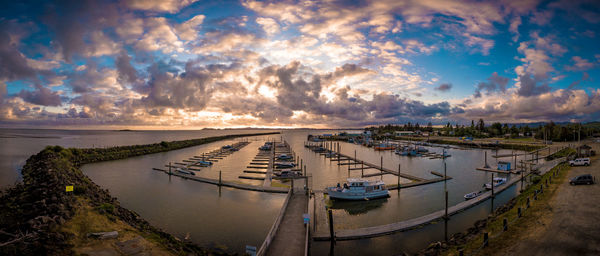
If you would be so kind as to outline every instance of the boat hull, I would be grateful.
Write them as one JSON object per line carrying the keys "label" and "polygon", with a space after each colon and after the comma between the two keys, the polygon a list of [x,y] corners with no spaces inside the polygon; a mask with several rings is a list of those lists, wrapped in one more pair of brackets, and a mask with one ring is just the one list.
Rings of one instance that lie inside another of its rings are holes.
{"label": "boat hull", "polygon": [[328,195],[331,199],[340,200],[350,200],[354,201],[367,200],[371,200],[373,199],[389,197],[389,193],[388,190],[375,191],[367,193],[342,192],[337,190],[328,188],[328,190],[327,188]]}

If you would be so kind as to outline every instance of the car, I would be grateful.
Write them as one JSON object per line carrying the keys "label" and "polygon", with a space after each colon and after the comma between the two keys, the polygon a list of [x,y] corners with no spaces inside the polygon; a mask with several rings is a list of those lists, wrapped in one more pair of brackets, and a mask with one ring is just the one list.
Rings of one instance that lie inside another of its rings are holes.
{"label": "car", "polygon": [[588,184],[594,184],[595,182],[595,181],[594,177],[590,174],[583,174],[585,175],[580,175],[575,177],[571,179],[569,183],[572,185]]}
{"label": "car", "polygon": [[590,164],[590,158],[577,158],[577,159],[569,161],[570,166],[589,166]]}

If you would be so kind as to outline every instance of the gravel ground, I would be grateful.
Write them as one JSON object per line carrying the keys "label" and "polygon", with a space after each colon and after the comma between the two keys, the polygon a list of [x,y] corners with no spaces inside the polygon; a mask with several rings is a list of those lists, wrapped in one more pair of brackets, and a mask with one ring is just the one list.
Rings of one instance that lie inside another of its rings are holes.
{"label": "gravel ground", "polygon": [[[592,158],[592,164],[587,167],[573,167],[567,175],[568,179],[583,174],[592,174],[598,183],[591,185],[585,185],[571,186],[566,179],[560,186],[555,197],[548,203],[551,209],[550,213],[536,221],[540,224],[519,238],[520,242],[499,251],[497,255],[600,255],[600,161],[598,155]],[[596,152],[600,152],[600,143],[590,144]]]}

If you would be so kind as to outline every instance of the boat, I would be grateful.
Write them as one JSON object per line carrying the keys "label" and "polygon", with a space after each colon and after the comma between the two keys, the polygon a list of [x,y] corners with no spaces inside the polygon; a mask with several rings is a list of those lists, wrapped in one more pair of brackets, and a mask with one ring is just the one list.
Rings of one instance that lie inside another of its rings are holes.
{"label": "boat", "polygon": [[333,152],[328,152],[330,153],[325,153],[325,157],[329,158],[336,157],[337,155],[337,153]]}
{"label": "boat", "polygon": [[279,160],[288,160],[293,159],[293,156],[285,154],[281,154],[276,157],[278,161]]}
{"label": "boat", "polygon": [[[505,178],[494,178],[493,181],[494,187],[496,187],[505,183],[506,183],[507,179]],[[491,184],[490,183],[486,183],[484,186],[487,188],[485,189],[491,190],[492,188]]]}
{"label": "boat", "polygon": [[375,181],[371,181],[362,179],[353,178],[349,178],[345,184],[341,187],[339,183],[334,187],[329,187],[326,189],[328,194],[331,199],[346,200],[371,200],[371,199],[387,197],[389,196],[388,190],[382,180]]}
{"label": "boat", "polygon": [[231,149],[234,147],[230,145],[224,145],[226,146],[222,146],[221,149],[226,150]]}
{"label": "boat", "polygon": [[195,175],[194,172],[186,170],[181,168],[177,168],[176,171],[183,174],[194,175]]}
{"label": "boat", "polygon": [[302,175],[303,174],[299,171],[295,171],[290,169],[284,169],[276,172],[274,172],[274,175],[280,178],[287,178],[298,177]]}
{"label": "boat", "polygon": [[380,145],[374,147],[375,150],[392,150],[396,148],[391,144],[386,143],[383,143],[379,144]]}
{"label": "boat", "polygon": [[196,164],[198,165],[205,166],[209,166],[213,164],[213,162],[201,160],[202,161],[197,161]]}
{"label": "boat", "polygon": [[429,150],[423,147],[418,147],[416,151],[419,152],[428,152]]}
{"label": "boat", "polygon": [[274,167],[278,169],[285,169],[292,168],[296,166],[294,163],[290,162],[277,162],[279,163],[274,163]]}
{"label": "boat", "polygon": [[259,146],[259,150],[266,151],[271,150],[271,145],[268,145],[266,144],[264,145],[260,147]]}
{"label": "boat", "polygon": [[483,191],[474,191],[476,192],[472,192],[464,195],[464,199],[467,200],[469,200],[477,197],[481,195],[482,193],[483,195]]}
{"label": "boat", "polygon": [[326,149],[322,147],[317,147],[319,148],[316,148],[312,151],[317,152],[322,152],[326,151]]}

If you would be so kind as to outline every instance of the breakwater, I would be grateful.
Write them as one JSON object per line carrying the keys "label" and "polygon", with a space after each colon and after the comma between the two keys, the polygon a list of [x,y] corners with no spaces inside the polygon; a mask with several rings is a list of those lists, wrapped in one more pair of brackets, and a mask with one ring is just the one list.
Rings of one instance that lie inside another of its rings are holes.
{"label": "breakwater", "polygon": [[[68,242],[73,235],[59,230],[59,227],[73,217],[76,212],[76,207],[82,202],[86,202],[96,209],[101,207],[111,209],[102,213],[125,222],[143,234],[152,241],[176,254],[221,254],[187,242],[183,242],[151,225],[134,212],[120,206],[118,200],[90,180],[79,168],[82,164],[119,159],[174,150],[237,137],[268,135],[277,133],[256,133],[213,137],[200,139],[165,142],[142,145],[83,149],[71,148],[67,149],[57,146],[49,146],[28,159],[22,170],[23,182],[5,190],[0,195],[0,255],[73,255],[73,245]],[[66,191],[66,186],[73,186],[73,191]]]}

